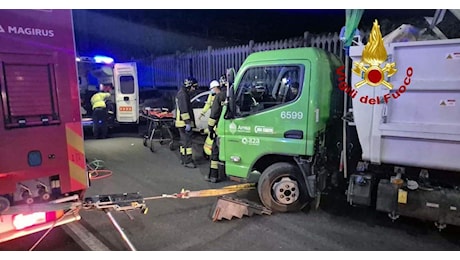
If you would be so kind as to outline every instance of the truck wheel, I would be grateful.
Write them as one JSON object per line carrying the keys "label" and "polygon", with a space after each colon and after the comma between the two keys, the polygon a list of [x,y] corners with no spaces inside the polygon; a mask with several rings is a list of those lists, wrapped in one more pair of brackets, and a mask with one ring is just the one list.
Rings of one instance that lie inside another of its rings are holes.
{"label": "truck wheel", "polygon": [[306,193],[300,171],[296,165],[284,162],[280,162],[272,165],[265,169],[258,182],[258,191],[259,197],[264,206],[271,209],[274,212],[292,212],[299,211],[306,205],[308,197]]}

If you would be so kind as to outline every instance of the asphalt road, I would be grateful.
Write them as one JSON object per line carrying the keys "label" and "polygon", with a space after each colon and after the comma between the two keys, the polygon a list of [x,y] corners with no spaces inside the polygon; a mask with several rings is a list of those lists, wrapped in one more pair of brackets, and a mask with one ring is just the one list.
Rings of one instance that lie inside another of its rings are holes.
{"label": "asphalt road", "polygon": [[[240,219],[214,221],[209,217],[217,198],[171,199],[167,198],[147,201],[149,208],[148,214],[143,215],[136,211],[131,213],[132,219],[126,214],[117,212],[112,213],[115,218],[137,250],[144,251],[310,251],[314,250],[333,251],[460,251],[460,229],[456,227],[449,227],[440,233],[432,223],[423,223],[411,219],[401,218],[394,223],[382,213],[376,212],[363,208],[352,208],[343,202],[338,204],[335,200],[324,198],[320,209],[307,209],[298,213],[246,216]],[[179,151],[170,151],[167,145],[156,145],[156,151],[152,152],[144,146],[142,138],[135,134],[117,134],[108,139],[95,140],[89,139],[85,141],[86,157],[90,160],[103,160],[106,168],[112,171],[113,175],[103,179],[93,180],[86,196],[105,194],[131,192],[139,192],[146,197],[179,192],[184,188],[190,190],[198,190],[214,188],[235,184],[231,181],[215,184],[203,181],[208,169],[208,162],[199,154],[200,144],[195,144],[194,151],[199,167],[195,169],[189,169],[179,165]],[[128,247],[105,214],[100,211],[83,211],[80,223],[111,250],[118,251],[127,251]],[[58,251],[72,250],[76,251],[87,250],[79,245],[59,227],[53,230],[35,250]],[[27,250],[40,237],[40,233],[33,236],[14,240],[0,245],[0,250],[11,250],[16,251]],[[242,191],[234,196],[259,202],[255,191]]]}

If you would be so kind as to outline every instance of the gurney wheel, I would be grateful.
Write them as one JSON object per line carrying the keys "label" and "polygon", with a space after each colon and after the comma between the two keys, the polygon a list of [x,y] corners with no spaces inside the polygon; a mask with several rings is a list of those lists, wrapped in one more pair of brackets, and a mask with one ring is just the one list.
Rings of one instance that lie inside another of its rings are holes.
{"label": "gurney wheel", "polygon": [[169,148],[172,152],[173,151],[175,150],[174,143],[172,140],[169,144]]}
{"label": "gurney wheel", "polygon": [[162,140],[159,141],[160,145],[162,145],[166,143]]}
{"label": "gurney wheel", "polygon": [[147,138],[144,138],[143,140],[143,144],[146,148],[147,144]]}

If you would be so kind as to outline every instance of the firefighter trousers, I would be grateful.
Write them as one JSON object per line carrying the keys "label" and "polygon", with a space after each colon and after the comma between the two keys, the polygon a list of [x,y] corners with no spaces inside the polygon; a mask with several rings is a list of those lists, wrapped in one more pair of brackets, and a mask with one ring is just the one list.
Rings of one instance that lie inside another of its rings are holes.
{"label": "firefighter trousers", "polygon": [[193,162],[192,149],[192,138],[193,132],[191,131],[185,131],[185,127],[181,127],[179,128],[180,138],[180,148],[181,160],[182,164],[186,164],[191,163]]}
{"label": "firefighter trousers", "polygon": [[208,177],[211,180],[215,180],[216,182],[223,181],[227,178],[225,174],[224,170],[219,170],[219,138],[216,136],[213,141],[212,146],[210,160],[210,167]]}

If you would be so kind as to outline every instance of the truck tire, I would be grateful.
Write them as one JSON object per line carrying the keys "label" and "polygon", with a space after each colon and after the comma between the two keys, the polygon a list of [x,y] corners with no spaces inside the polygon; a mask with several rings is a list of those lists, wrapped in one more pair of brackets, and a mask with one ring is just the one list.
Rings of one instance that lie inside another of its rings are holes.
{"label": "truck tire", "polygon": [[299,211],[306,205],[308,198],[303,183],[304,182],[298,167],[292,164],[284,162],[280,162],[272,165],[265,169],[258,181],[258,191],[259,197],[264,206],[270,209],[274,212],[294,212]]}

